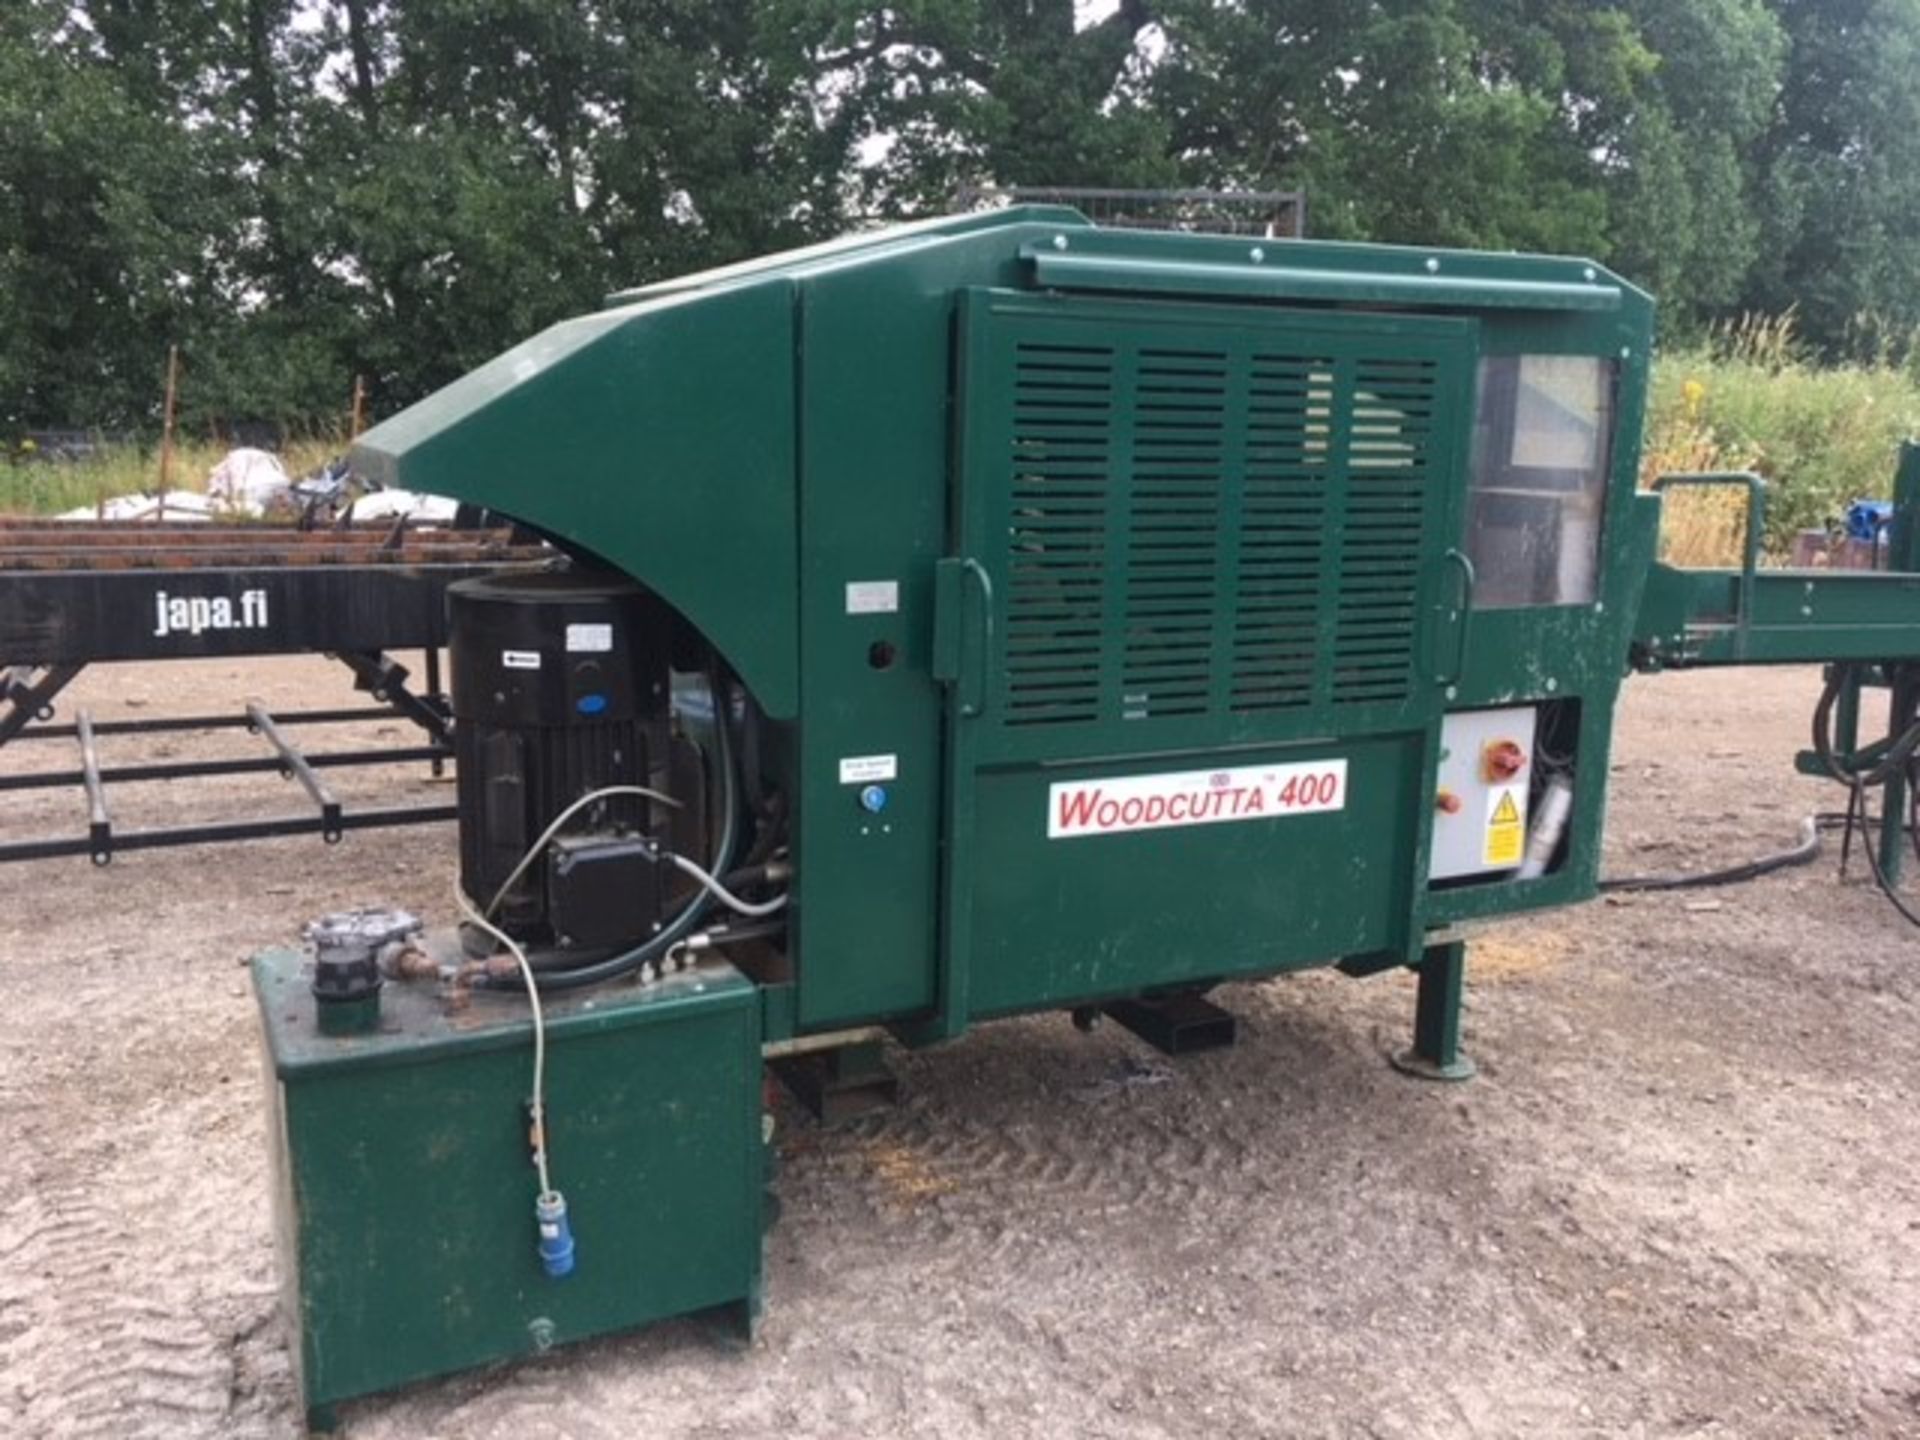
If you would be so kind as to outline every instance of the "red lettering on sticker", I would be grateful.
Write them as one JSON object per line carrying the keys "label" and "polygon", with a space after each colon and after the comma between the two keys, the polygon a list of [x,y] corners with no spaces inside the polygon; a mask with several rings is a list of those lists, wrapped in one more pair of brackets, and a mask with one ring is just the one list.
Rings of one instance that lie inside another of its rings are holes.
{"label": "red lettering on sticker", "polygon": [[1056,785],[1051,789],[1049,834],[1055,837],[1104,834],[1252,819],[1318,810],[1339,810],[1345,806],[1346,762],[1335,761],[1300,765],[1245,767],[1235,770],[1149,776],[1130,776]]}
{"label": "red lettering on sticker", "polygon": [[1083,826],[1091,821],[1095,807],[1100,799],[1101,792],[1097,789],[1092,791],[1075,791],[1062,793],[1060,797],[1060,828],[1067,829]]}

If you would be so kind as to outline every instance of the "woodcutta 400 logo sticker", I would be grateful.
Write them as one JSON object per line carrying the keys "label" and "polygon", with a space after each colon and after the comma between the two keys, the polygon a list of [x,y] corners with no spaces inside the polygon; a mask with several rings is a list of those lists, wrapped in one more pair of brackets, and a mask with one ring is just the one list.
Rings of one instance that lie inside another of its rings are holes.
{"label": "woodcutta 400 logo sticker", "polygon": [[1346,804],[1347,760],[1331,760],[1058,782],[1049,787],[1048,836],[1055,839],[1254,820],[1341,810]]}

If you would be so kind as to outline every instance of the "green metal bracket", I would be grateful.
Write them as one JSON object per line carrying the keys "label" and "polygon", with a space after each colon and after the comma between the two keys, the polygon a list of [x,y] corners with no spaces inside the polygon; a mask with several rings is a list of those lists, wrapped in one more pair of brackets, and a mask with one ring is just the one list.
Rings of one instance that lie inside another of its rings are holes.
{"label": "green metal bracket", "polygon": [[1889,548],[1889,571],[1759,569],[1765,514],[1761,479],[1746,472],[1667,476],[1656,483],[1658,491],[1681,485],[1737,485],[1748,489],[1749,507],[1742,565],[1737,569],[1697,569],[1656,562],[1650,566],[1631,641],[1630,662],[1641,671],[1700,666],[1854,661],[1874,663],[1920,658],[1920,537],[1916,537],[1913,516],[1920,511],[1920,450],[1904,450],[1896,488],[1895,545]]}
{"label": "green metal bracket", "polygon": [[1652,487],[1656,494],[1683,487],[1713,488],[1735,486],[1745,488],[1748,498],[1742,564],[1736,588],[1734,658],[1736,662],[1747,659],[1754,606],[1754,595],[1765,530],[1765,481],[1750,470],[1737,472],[1700,472],[1668,474],[1657,478]]}
{"label": "green metal bracket", "polygon": [[1062,290],[1226,296],[1254,299],[1386,304],[1418,308],[1447,306],[1481,310],[1518,309],[1537,311],[1610,312],[1621,308],[1624,294],[1618,285],[1596,280],[1515,279],[1419,272],[1396,274],[1374,267],[1365,272],[1264,263],[1264,247],[1253,247],[1239,260],[1160,259],[1067,251],[1031,244],[1021,251],[1039,287]]}

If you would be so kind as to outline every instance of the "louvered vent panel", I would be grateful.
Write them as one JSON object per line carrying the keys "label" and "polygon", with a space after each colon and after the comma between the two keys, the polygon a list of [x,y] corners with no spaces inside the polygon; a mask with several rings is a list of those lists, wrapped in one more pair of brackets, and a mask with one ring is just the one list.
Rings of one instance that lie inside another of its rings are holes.
{"label": "louvered vent panel", "polygon": [[1004,656],[1000,721],[1008,727],[1064,726],[1324,711],[1330,707],[1399,705],[1415,697],[1421,574],[1434,552],[1444,476],[1438,413],[1443,374],[1432,347],[1410,356],[1324,332],[1294,341],[1196,326],[1186,331],[1153,327],[1081,345],[1062,326],[1029,333],[1013,343]]}
{"label": "louvered vent panel", "polygon": [[1016,346],[1010,506],[1005,694],[1008,725],[1056,725],[1097,720],[1101,707],[1104,620],[1109,588],[1106,553],[1113,484],[1114,355],[1110,347],[1026,343]]}
{"label": "louvered vent panel", "polygon": [[1326,541],[1329,487],[1333,477],[1333,408],[1336,400],[1334,361],[1328,355],[1256,354],[1250,364],[1238,563],[1238,605],[1233,621],[1229,704],[1238,713],[1293,709],[1314,703],[1317,635],[1330,561]]}
{"label": "louvered vent panel", "polygon": [[1340,572],[1332,658],[1332,700],[1336,703],[1388,702],[1406,699],[1413,687],[1418,587],[1434,479],[1430,453],[1437,379],[1435,363],[1427,360],[1364,359],[1354,365],[1346,463],[1346,499],[1339,531]]}

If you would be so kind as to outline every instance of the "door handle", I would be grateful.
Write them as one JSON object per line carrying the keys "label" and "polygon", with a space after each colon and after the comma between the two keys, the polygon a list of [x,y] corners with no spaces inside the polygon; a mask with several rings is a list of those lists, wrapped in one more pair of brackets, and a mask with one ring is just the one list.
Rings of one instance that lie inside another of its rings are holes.
{"label": "door handle", "polygon": [[[995,632],[993,583],[983,563],[971,557],[938,559],[935,569],[935,624],[931,671],[933,679],[954,686],[958,714],[964,718],[977,718],[985,712]],[[969,617],[969,597],[976,599],[977,616]]]}
{"label": "door handle", "polygon": [[1452,647],[1450,663],[1444,672],[1436,668],[1435,683],[1444,686],[1457,685],[1467,664],[1471,609],[1476,578],[1474,567],[1469,557],[1457,548],[1448,548],[1440,559],[1455,582],[1450,601],[1444,608],[1450,616]]}
{"label": "door handle", "polygon": [[991,578],[985,567],[976,559],[968,556],[961,561],[963,578],[971,581],[979,596],[979,622],[974,663],[971,669],[976,683],[970,688],[963,685],[960,694],[960,714],[967,718],[978,718],[985,710],[994,640],[994,596]]}

